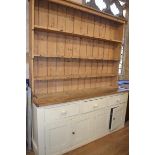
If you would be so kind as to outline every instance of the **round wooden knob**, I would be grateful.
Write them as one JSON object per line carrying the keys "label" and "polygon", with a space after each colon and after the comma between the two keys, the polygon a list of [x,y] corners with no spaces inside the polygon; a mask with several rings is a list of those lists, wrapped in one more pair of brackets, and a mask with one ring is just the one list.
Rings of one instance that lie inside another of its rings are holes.
{"label": "round wooden knob", "polygon": [[72,132],[73,136],[75,133],[76,132]]}

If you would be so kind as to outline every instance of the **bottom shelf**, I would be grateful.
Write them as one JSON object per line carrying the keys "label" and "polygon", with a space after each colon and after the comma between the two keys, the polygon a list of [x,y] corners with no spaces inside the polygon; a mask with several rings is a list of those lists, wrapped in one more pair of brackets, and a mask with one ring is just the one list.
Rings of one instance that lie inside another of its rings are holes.
{"label": "bottom shelf", "polygon": [[66,92],[62,92],[56,93],[45,95],[36,95],[33,99],[33,103],[37,105],[35,106],[44,106],[56,104],[68,102],[79,100],[87,99],[89,98],[101,96],[108,95],[116,93],[119,93],[118,87],[110,87],[106,88],[98,88],[88,89],[72,91]]}

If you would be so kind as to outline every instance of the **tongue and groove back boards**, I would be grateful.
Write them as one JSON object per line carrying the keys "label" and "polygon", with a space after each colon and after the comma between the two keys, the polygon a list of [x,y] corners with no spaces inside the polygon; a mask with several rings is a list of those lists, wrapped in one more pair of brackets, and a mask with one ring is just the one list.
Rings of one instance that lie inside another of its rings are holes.
{"label": "tongue and groove back boards", "polygon": [[57,92],[70,91],[75,90],[101,87],[108,88],[116,88],[117,84],[118,68],[123,31],[124,24],[85,12],[70,7],[47,1],[35,0],[30,0],[35,2],[33,3],[31,2],[32,8],[34,12],[34,17],[30,10],[32,19],[34,19],[34,25],[31,26],[32,30],[33,38],[32,44],[34,44],[31,52],[31,59],[33,64],[30,66],[34,69],[30,69],[31,73],[31,83],[35,83],[32,85],[32,91],[34,95],[45,94],[49,94]]}

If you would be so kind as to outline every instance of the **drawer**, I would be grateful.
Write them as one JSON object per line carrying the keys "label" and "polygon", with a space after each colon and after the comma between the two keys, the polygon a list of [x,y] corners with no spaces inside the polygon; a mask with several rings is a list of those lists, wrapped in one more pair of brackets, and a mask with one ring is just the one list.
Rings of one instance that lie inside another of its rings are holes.
{"label": "drawer", "polygon": [[52,121],[53,120],[60,119],[75,115],[79,114],[79,105],[76,101],[76,103],[70,103],[70,104],[57,107],[52,108],[52,107],[45,109],[45,121],[48,122]]}
{"label": "drawer", "polygon": [[126,93],[121,94],[113,95],[109,96],[109,104],[110,106],[123,103],[126,102],[127,102],[128,94]]}
{"label": "drawer", "polygon": [[127,102],[128,98],[128,93],[122,93],[124,94],[120,94],[120,102],[122,103]]}
{"label": "drawer", "polygon": [[85,113],[100,109],[107,106],[108,105],[108,101],[109,101],[107,97],[102,97],[104,98],[100,97],[102,98],[95,98],[87,100],[81,101],[80,108],[80,113]]}
{"label": "drawer", "polygon": [[109,96],[104,96],[100,98],[99,99],[100,108],[103,108],[109,106],[110,98]]}

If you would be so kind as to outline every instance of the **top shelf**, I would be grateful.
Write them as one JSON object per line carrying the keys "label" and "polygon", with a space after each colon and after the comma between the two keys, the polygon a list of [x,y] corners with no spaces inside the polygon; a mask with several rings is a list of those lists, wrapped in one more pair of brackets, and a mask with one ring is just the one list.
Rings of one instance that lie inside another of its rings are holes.
{"label": "top shelf", "polygon": [[122,41],[118,40],[109,39],[97,37],[93,37],[91,36],[78,34],[67,32],[62,31],[48,27],[41,26],[37,25],[34,25],[34,30],[37,30],[47,32],[52,32],[64,34],[72,36],[82,37],[92,39],[104,41],[116,43],[122,43]]}
{"label": "top shelf", "polygon": [[95,15],[108,19],[112,21],[114,21],[118,23],[123,24],[127,22],[126,19],[120,18],[121,17],[116,17],[112,15],[102,12],[100,12],[90,7],[77,3],[73,2],[69,0],[49,0],[47,1],[63,5],[68,7],[72,7],[71,8],[79,10],[85,12]]}

